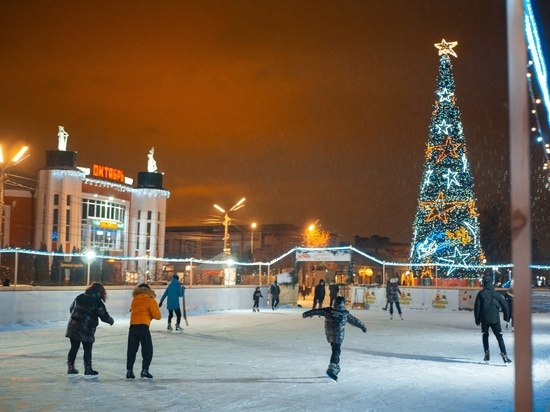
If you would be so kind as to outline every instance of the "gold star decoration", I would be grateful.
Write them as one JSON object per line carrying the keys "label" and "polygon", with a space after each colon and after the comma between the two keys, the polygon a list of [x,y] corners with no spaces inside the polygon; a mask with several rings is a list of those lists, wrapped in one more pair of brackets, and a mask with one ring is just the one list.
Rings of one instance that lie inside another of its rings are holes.
{"label": "gold star decoration", "polygon": [[459,157],[457,150],[461,145],[461,143],[452,143],[452,140],[450,136],[447,136],[444,144],[438,145],[428,146],[426,150],[426,157],[429,157],[433,151],[439,151],[439,156],[435,163],[438,164],[446,158],[446,157],[451,156],[458,159]]}
{"label": "gold star decoration", "polygon": [[443,192],[440,192],[435,200],[431,201],[424,202],[420,202],[419,205],[428,209],[428,214],[424,221],[428,222],[437,219],[446,224],[448,223],[447,214],[458,207],[461,207],[465,205],[465,202],[446,202],[444,196]]}
{"label": "gold star decoration", "polygon": [[443,38],[442,41],[443,42],[434,44],[435,47],[439,50],[438,53],[439,56],[444,55],[452,55],[457,58],[457,53],[452,49],[457,46],[458,42],[454,41],[455,42],[446,42]]}

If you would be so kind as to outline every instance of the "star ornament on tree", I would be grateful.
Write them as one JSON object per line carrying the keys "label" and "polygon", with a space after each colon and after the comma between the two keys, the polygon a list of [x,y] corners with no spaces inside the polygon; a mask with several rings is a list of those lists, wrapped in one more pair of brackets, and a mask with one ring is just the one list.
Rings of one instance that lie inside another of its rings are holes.
{"label": "star ornament on tree", "polygon": [[448,213],[459,207],[463,207],[465,202],[446,202],[444,196],[443,192],[440,192],[437,197],[434,201],[420,202],[420,205],[428,210],[428,214],[425,219],[426,222],[429,222],[433,220],[437,219],[446,224],[448,223]]}
{"label": "star ornament on tree", "polygon": [[438,50],[438,54],[439,56],[444,55],[451,55],[455,57],[457,57],[457,53],[452,49],[457,46],[458,42],[456,41],[452,42],[448,42],[447,43],[445,39],[442,39],[442,41],[443,42],[434,44],[434,45]]}
{"label": "star ornament on tree", "polygon": [[432,151],[439,151],[439,156],[434,164],[438,164],[442,161],[449,156],[451,156],[458,159],[459,157],[457,150],[461,145],[461,143],[453,143],[451,137],[447,136],[444,144],[438,145],[428,146],[427,150],[427,154],[431,154]]}

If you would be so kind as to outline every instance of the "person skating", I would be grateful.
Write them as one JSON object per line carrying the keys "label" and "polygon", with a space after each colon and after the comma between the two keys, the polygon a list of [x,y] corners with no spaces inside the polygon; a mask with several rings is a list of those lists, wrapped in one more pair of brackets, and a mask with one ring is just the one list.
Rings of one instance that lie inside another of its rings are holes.
{"label": "person skating", "polygon": [[398,278],[392,278],[387,288],[387,294],[390,305],[390,320],[393,319],[393,306],[395,302],[396,308],[401,319],[403,320],[403,318],[399,300],[401,293],[398,284]]}
{"label": "person skating", "polygon": [[95,282],[86,289],[84,293],[77,296],[70,307],[70,319],[68,323],[65,336],[70,339],[71,348],[68,354],[68,378],[79,376],[79,371],[73,366],[81,343],[85,352],[83,356],[85,370],[84,375],[85,379],[95,379],[99,377],[99,373],[92,368],[92,348],[95,341],[95,332],[99,323],[98,319],[110,325],[114,325],[114,320],[108,313],[104,303],[108,297],[104,286],[100,283]]}
{"label": "person skating", "polygon": [[258,285],[253,293],[253,303],[254,301],[253,308],[253,312],[259,312],[259,299],[264,296],[261,293],[260,287]]}
{"label": "person skating", "polygon": [[180,326],[180,322],[182,316],[179,299],[183,296],[184,290],[184,286],[180,284],[178,275],[174,274],[170,283],[166,289],[161,299],[159,304],[159,308],[162,307],[163,302],[167,297],[168,321],[167,330],[172,331],[173,329],[171,323],[174,314],[175,312],[176,318],[176,323],[175,327],[176,331],[184,332]]}
{"label": "person skating", "polygon": [[134,379],[133,367],[139,346],[141,343],[142,363],[142,369],[140,375],[142,379],[152,379],[153,377],[149,372],[149,367],[151,363],[153,355],[153,345],[149,327],[152,319],[161,320],[161,315],[159,307],[156,301],[156,293],[146,284],[144,283],[137,286],[133,292],[133,299],[131,305],[131,310],[130,325],[128,337],[127,354],[127,368],[126,379]]}
{"label": "person skating", "polygon": [[325,333],[327,341],[330,343],[332,351],[329,365],[326,374],[336,382],[341,369],[339,365],[340,361],[341,346],[343,342],[345,334],[345,324],[348,323],[359,328],[367,333],[367,327],[358,319],[345,309],[345,298],[340,296],[335,299],[334,308],[328,307],[310,310],[301,314],[303,318],[315,316],[325,316]]}
{"label": "person skating", "polygon": [[484,361],[487,362],[490,360],[489,340],[489,329],[491,329],[497,340],[499,346],[501,357],[506,365],[512,362],[507,355],[505,344],[503,339],[500,318],[499,305],[502,309],[505,322],[509,322],[510,314],[508,304],[503,296],[494,289],[491,275],[486,275],[483,279],[483,289],[477,294],[474,306],[474,310],[475,322],[478,327],[481,323],[482,337],[482,341],[484,352]]}
{"label": "person skating", "polygon": [[315,286],[314,291],[313,305],[312,309],[315,309],[318,303],[320,309],[321,307],[322,309],[323,302],[326,294],[325,283],[323,279],[321,279],[318,284],[318,285]]}
{"label": "person skating", "polygon": [[272,301],[272,310],[274,310],[278,309],[279,302],[280,288],[278,284],[277,283],[277,279],[275,279],[273,283],[270,285],[270,289],[269,290],[271,295]]}

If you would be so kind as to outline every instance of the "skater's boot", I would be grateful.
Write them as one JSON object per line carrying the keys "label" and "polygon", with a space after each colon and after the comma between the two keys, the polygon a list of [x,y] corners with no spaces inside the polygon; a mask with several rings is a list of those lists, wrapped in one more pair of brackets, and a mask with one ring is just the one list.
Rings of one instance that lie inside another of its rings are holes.
{"label": "skater's boot", "polygon": [[507,365],[513,362],[508,358],[506,353],[501,353],[502,358],[505,364]]}
{"label": "skater's boot", "polygon": [[402,321],[403,319],[403,318],[402,314],[399,314],[399,315],[401,319]]}
{"label": "skater's boot", "polygon": [[331,363],[328,368],[326,372],[326,375],[331,379],[335,381],[337,381],[338,378],[337,375],[339,368],[337,364],[333,363]]}
{"label": "skater's boot", "polygon": [[483,360],[484,362],[488,362],[490,359],[490,352],[491,351],[487,350],[486,349],[484,358]]}
{"label": "skater's boot", "polygon": [[339,373],[341,370],[340,366],[338,365],[340,364],[338,364],[332,363],[334,364],[330,364],[333,365],[333,368],[336,374],[340,374]]}
{"label": "skater's boot", "polygon": [[78,377],[79,373],[79,371],[75,369],[74,364],[68,362],[68,378],[71,378]]}
{"label": "skater's boot", "polygon": [[181,328],[179,324],[176,324],[176,326],[175,330],[178,331],[183,332],[183,328]]}
{"label": "skater's boot", "polygon": [[129,369],[126,374],[126,379],[135,379],[135,374],[134,376],[133,370]]}
{"label": "skater's boot", "polygon": [[153,376],[149,373],[148,369],[143,369],[141,372],[140,377],[141,375],[141,379],[153,379]]}
{"label": "skater's boot", "polygon": [[172,331],[173,329],[171,323],[168,323],[167,329],[168,331]]}
{"label": "skater's boot", "polygon": [[95,379],[99,378],[99,374],[97,371],[93,370],[91,363],[89,364],[85,364],[85,371],[84,375],[85,379]]}

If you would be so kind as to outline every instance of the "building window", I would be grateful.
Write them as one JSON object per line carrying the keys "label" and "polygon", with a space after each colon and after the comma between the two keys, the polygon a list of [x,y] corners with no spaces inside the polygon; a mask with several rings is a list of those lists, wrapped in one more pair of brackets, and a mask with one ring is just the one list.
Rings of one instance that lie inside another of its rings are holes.
{"label": "building window", "polygon": [[59,205],[59,194],[54,194],[53,204],[56,206]]}
{"label": "building window", "polygon": [[67,195],[67,206],[70,206],[71,202],[71,195]]}
{"label": "building window", "polygon": [[70,238],[70,211],[68,208],[66,211],[66,222],[65,241],[68,242],[69,242]]}
{"label": "building window", "polygon": [[147,220],[151,220],[152,218],[152,211],[148,211],[147,214]]}

